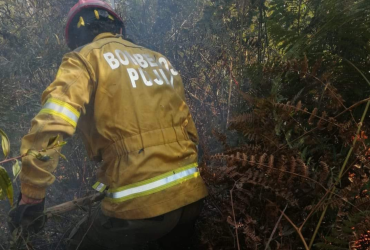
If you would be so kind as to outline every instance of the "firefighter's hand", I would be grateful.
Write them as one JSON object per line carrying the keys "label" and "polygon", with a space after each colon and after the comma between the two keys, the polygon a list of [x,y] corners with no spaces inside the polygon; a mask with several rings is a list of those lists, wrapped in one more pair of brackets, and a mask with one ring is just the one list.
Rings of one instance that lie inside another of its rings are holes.
{"label": "firefighter's hand", "polygon": [[44,203],[45,205],[44,199],[40,200],[36,200],[20,194],[17,204],[9,213],[8,223],[11,233],[13,233],[15,229],[19,228],[23,232],[31,232],[36,233],[40,231],[44,226],[46,221],[46,217],[44,214]]}

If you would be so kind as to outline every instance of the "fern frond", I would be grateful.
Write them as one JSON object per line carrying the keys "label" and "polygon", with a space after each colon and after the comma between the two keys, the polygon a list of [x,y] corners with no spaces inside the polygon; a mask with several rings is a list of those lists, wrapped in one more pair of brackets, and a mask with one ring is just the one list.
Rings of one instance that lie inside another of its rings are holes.
{"label": "fern frond", "polygon": [[317,126],[319,129],[323,129],[324,128],[326,123],[327,123],[326,120],[327,115],[326,111],[323,111],[321,116],[318,122],[317,121]]}
{"label": "fern frond", "polygon": [[230,127],[237,127],[243,125],[243,126],[248,125],[253,125],[254,121],[255,121],[255,117],[253,113],[245,113],[247,114],[240,115],[235,117],[230,120]]}
{"label": "fern frond", "polygon": [[254,166],[256,162],[255,158],[257,157],[255,155],[251,155],[250,162],[249,162],[251,166]]}
{"label": "fern frond", "polygon": [[302,108],[302,103],[303,102],[299,101],[296,106],[296,111],[300,111]]}
{"label": "fern frond", "polygon": [[262,241],[261,240],[258,236],[255,235],[255,231],[250,227],[247,225],[246,225],[243,230],[243,232],[246,236],[247,238],[251,239],[254,243],[258,243]]}
{"label": "fern frond", "polygon": [[358,208],[360,210],[370,210],[370,197],[366,197],[358,199],[355,201],[355,205],[357,209],[352,209],[351,215],[353,215],[353,214],[358,212]]}
{"label": "fern frond", "polygon": [[308,166],[300,159],[295,160],[297,161],[299,166],[300,166],[302,175],[306,177],[306,178],[309,177],[309,171]]}
{"label": "fern frond", "polygon": [[274,155],[270,155],[269,158],[268,165],[269,169],[268,167],[266,174],[267,172],[267,175],[271,175],[273,170],[274,162]]}
{"label": "fern frond", "polygon": [[278,182],[282,182],[283,178],[285,174],[286,169],[287,171],[286,164],[286,158],[283,154],[281,157],[281,159],[277,168],[280,170],[279,173],[278,178]]}
{"label": "fern frond", "polygon": [[[292,155],[290,162],[290,172],[295,173],[296,169],[296,161],[294,157]],[[295,176],[294,175],[290,175],[289,179],[288,180],[289,185],[294,180]]]}
{"label": "fern frond", "polygon": [[261,167],[265,166],[265,160],[267,156],[267,155],[265,152],[261,157],[260,155],[259,161],[257,167],[259,168],[263,168]]}
{"label": "fern frond", "polygon": [[308,122],[311,126],[313,123],[314,118],[315,118],[318,111],[317,107],[316,109],[315,107],[314,110],[312,112],[308,121]]}
{"label": "fern frond", "polygon": [[285,190],[275,190],[275,195],[284,199],[289,202],[290,205],[294,207],[298,206],[298,200],[295,199],[293,193],[290,192]]}
{"label": "fern frond", "polygon": [[322,184],[324,184],[329,175],[329,167],[325,162],[321,161],[320,162],[320,166],[322,167],[322,171],[321,169],[319,177],[319,182]]}
{"label": "fern frond", "polygon": [[230,148],[228,144],[227,143],[227,138],[225,134],[221,133],[214,129],[213,128],[212,133],[220,142],[221,142],[225,149],[226,149]]}

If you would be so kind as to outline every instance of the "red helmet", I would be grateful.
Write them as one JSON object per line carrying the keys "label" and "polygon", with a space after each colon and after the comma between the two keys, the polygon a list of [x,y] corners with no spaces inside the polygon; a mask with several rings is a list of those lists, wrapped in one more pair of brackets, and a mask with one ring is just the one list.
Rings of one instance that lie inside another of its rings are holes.
{"label": "red helmet", "polygon": [[67,22],[65,30],[65,38],[68,46],[70,46],[70,29],[71,23],[75,16],[84,9],[91,8],[95,8],[105,10],[111,15],[119,22],[121,23],[123,28],[123,21],[119,16],[112,8],[110,5],[102,1],[98,0],[79,0],[79,2],[72,7],[68,14],[67,18]]}

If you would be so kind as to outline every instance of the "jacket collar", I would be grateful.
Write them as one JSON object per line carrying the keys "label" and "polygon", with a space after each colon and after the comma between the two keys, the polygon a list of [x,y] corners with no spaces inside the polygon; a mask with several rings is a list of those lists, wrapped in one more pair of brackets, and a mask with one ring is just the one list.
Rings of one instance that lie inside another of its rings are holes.
{"label": "jacket collar", "polygon": [[93,40],[93,42],[101,39],[108,38],[113,38],[121,35],[116,34],[118,35],[114,35],[113,33],[105,32],[107,33],[102,33],[96,36]]}

